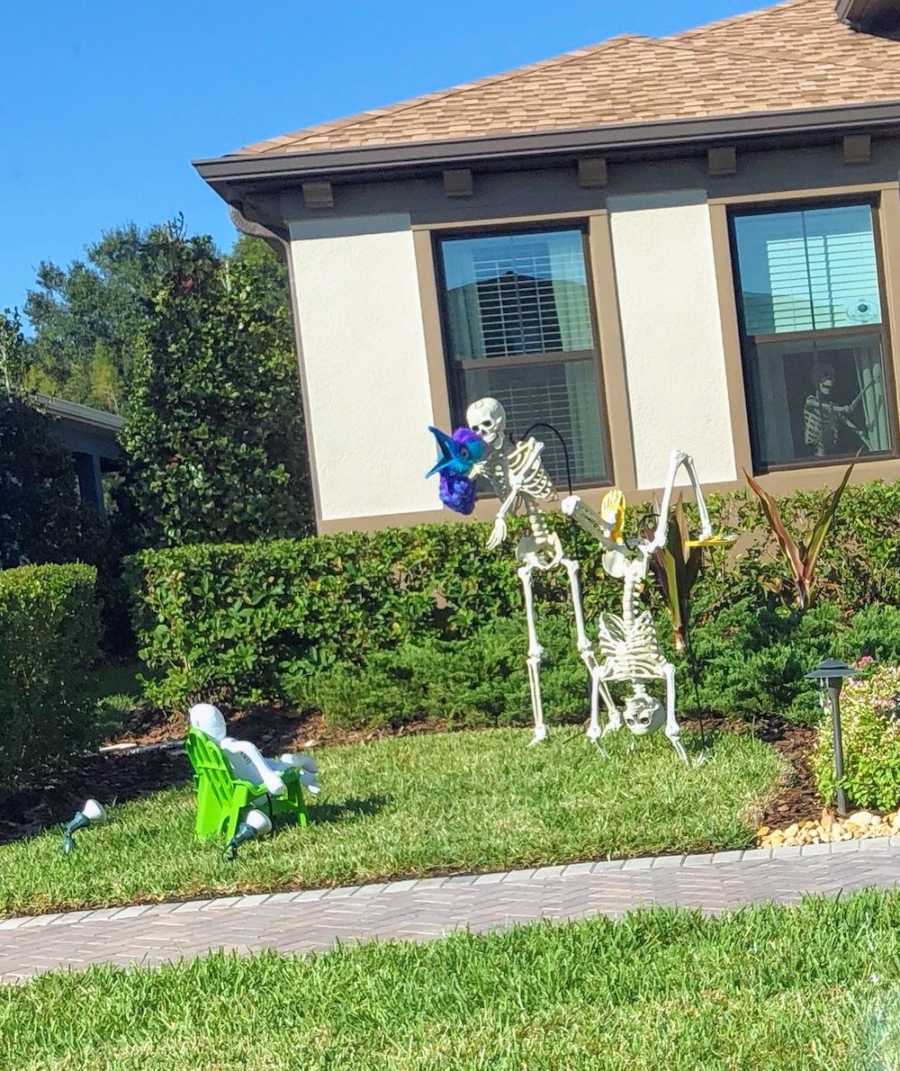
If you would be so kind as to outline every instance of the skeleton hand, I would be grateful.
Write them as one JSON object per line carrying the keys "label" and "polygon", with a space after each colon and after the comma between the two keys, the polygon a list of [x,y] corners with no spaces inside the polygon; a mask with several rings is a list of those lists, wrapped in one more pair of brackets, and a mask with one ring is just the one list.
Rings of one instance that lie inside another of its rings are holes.
{"label": "skeleton hand", "polygon": [[498,516],[495,520],[491,534],[487,542],[487,549],[492,550],[499,546],[506,538],[507,534],[507,526],[505,520],[502,516]]}
{"label": "skeleton hand", "polygon": [[473,464],[469,471],[468,478],[473,481],[479,477],[484,476],[486,472],[486,462],[480,461]]}

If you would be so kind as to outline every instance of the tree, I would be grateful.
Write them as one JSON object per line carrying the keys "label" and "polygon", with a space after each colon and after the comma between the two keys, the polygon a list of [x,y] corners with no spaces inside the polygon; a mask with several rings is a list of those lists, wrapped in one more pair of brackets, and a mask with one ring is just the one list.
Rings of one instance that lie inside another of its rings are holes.
{"label": "tree", "polygon": [[93,551],[102,523],[94,512],[82,507],[79,500],[71,457],[53,438],[50,419],[26,399],[14,393],[0,393],[0,569],[24,564],[81,560]]}
{"label": "tree", "polygon": [[0,387],[9,399],[16,387],[21,385],[25,375],[27,366],[27,346],[21,328],[21,320],[17,309],[7,309],[0,312]]}
{"label": "tree", "polygon": [[179,221],[147,232],[142,251],[147,296],[141,300],[142,325],[132,364],[122,441],[128,457],[127,491],[141,519],[143,543],[153,545],[199,542],[244,541],[305,533],[308,525],[306,475],[298,461],[298,443],[302,442],[302,419],[287,304],[260,283],[260,277],[274,273],[271,261],[241,247],[239,256],[221,258],[208,237],[187,237]]}
{"label": "tree", "polygon": [[145,294],[149,267],[144,256],[145,234],[133,224],[109,231],[87,249],[87,263],[78,260],[65,270],[49,262],[42,262],[37,273],[37,289],[29,291],[24,309],[35,330],[30,350],[30,381],[48,393],[118,412],[124,406],[124,391],[143,318],[142,300]]}

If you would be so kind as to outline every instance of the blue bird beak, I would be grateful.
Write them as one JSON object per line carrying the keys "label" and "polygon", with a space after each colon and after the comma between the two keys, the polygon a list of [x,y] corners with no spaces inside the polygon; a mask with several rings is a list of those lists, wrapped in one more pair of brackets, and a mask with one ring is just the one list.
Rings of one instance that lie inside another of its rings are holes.
{"label": "blue bird beak", "polygon": [[450,436],[438,429],[429,426],[428,430],[434,435],[438,448],[439,453],[436,463],[426,474],[426,479],[437,473],[442,472],[456,462],[458,451],[458,446]]}

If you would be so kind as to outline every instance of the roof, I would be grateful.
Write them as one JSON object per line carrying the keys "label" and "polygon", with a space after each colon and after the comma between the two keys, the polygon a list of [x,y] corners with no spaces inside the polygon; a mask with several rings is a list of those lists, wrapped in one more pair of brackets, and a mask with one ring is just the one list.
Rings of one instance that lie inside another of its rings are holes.
{"label": "roof", "polygon": [[900,101],[900,41],[857,32],[837,19],[833,0],[789,0],[772,7],[731,18],[663,39],[624,35],[505,73],[256,143],[231,154],[231,159],[275,158],[327,150],[467,140],[515,134],[604,128],[618,125],[800,111],[860,104]]}
{"label": "roof", "polygon": [[116,435],[123,427],[123,419],[118,415],[71,401],[37,393],[36,398],[41,407],[53,416],[89,428],[94,431]]}

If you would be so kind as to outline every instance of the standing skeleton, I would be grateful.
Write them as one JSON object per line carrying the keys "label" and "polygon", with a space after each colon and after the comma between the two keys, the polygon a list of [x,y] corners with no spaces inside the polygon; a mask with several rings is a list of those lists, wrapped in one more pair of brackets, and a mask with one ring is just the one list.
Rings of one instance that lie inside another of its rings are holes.
{"label": "standing skeleton", "polygon": [[[660,652],[650,611],[636,612],[635,598],[643,589],[652,555],[667,544],[670,503],[679,467],[685,468],[696,497],[701,523],[700,545],[723,541],[713,535],[708,513],[692,459],[681,451],[673,449],[657,522],[652,539],[623,540],[621,532],[625,498],[615,489],[604,496],[600,517],[574,494],[561,503],[562,511],[599,542],[605,550],[602,561],[607,575],[624,580],[622,615],[602,614],[599,625],[599,645],[603,658],[598,670],[598,686],[605,689],[607,681],[628,681],[633,688],[624,705],[624,723],[635,736],[645,735],[665,726],[665,733],[683,763],[690,764],[679,738],[680,731],[675,712],[675,669]],[[612,703],[607,703],[609,720],[601,733],[592,708],[592,722],[587,735],[592,739],[599,739],[622,726],[622,716]],[[645,682],[663,678],[666,688],[666,707],[648,693]]]}
{"label": "standing skeleton", "polygon": [[489,455],[471,469],[471,478],[484,475],[501,503],[486,547],[495,550],[507,537],[506,517],[522,506],[531,531],[519,540],[515,552],[519,565],[517,572],[523,587],[529,639],[527,665],[534,722],[532,745],[546,738],[539,674],[543,651],[536,632],[533,598],[532,575],[535,569],[546,572],[561,566],[567,571],[576,627],[578,653],[586,666],[592,680],[591,720],[588,735],[591,740],[599,739],[598,693],[602,695],[612,715],[615,710],[585,631],[578,574],[579,562],[564,555],[559,536],[548,528],[540,504],[552,501],[556,496],[551,480],[542,463],[543,444],[531,437],[519,443],[508,442],[506,434],[506,413],[501,403],[494,398],[483,398],[467,407],[467,424],[487,445]]}

